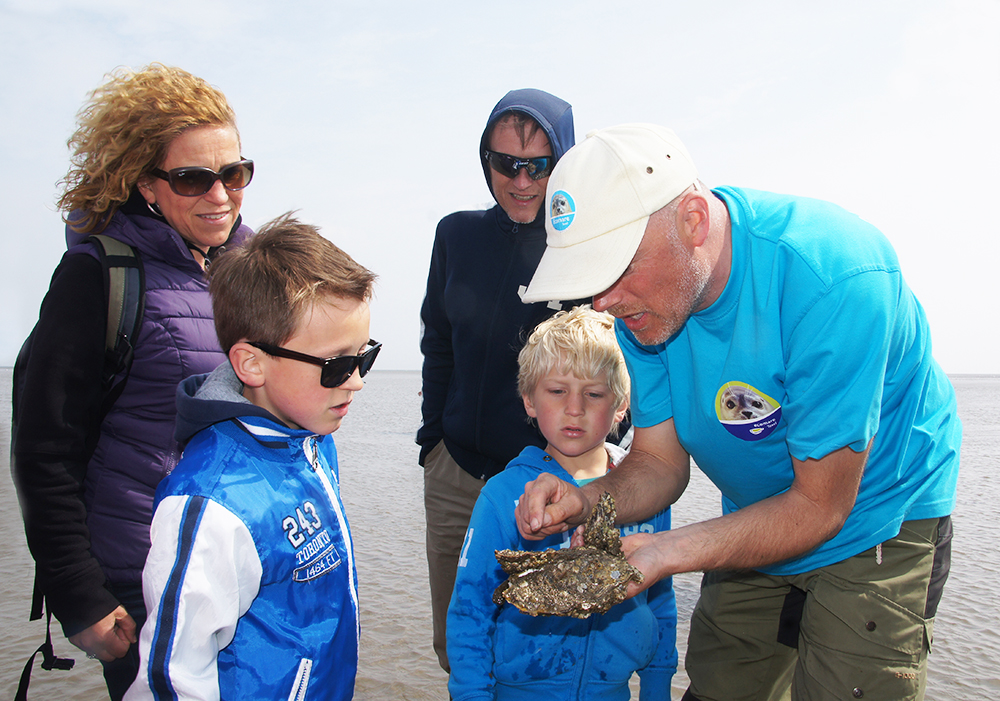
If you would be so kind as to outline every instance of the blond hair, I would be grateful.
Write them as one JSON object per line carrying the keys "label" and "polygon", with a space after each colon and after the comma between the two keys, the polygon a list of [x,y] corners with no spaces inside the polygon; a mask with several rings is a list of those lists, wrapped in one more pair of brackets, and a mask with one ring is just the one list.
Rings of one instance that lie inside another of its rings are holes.
{"label": "blond hair", "polygon": [[241,341],[252,341],[280,345],[295,334],[300,319],[315,302],[334,297],[366,302],[370,300],[376,275],[353,260],[348,254],[320,235],[318,228],[299,222],[290,211],[266,224],[244,244],[220,255],[209,268],[211,294],[216,332],[223,351],[227,353],[234,344]]}
{"label": "blond hair", "polygon": [[154,63],[137,71],[122,67],[108,74],[106,82],[92,92],[77,117],[78,127],[67,143],[72,152],[70,170],[63,181],[64,191],[57,204],[73,229],[86,234],[102,230],[115,212],[128,198],[140,179],[165,160],[169,146],[184,131],[196,126],[228,126],[236,130],[236,117],[224,94],[201,79],[179,68]]}
{"label": "blond hair", "polygon": [[531,334],[519,354],[518,392],[522,395],[531,395],[543,377],[554,370],[586,380],[604,375],[619,408],[628,401],[630,390],[630,378],[614,332],[614,318],[609,314],[595,311],[588,305],[581,305],[567,312],[563,311],[540,323]]}

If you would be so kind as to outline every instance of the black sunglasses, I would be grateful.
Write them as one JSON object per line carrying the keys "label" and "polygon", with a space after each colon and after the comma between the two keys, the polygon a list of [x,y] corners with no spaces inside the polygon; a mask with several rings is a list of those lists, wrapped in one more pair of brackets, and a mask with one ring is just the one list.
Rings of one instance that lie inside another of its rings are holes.
{"label": "black sunglasses", "polygon": [[502,153],[486,150],[484,154],[486,159],[494,170],[503,175],[512,179],[516,177],[520,168],[525,168],[528,175],[532,180],[538,180],[549,176],[556,160],[553,156],[546,156],[524,159]]}
{"label": "black sunglasses", "polygon": [[214,171],[209,168],[197,166],[176,168],[168,172],[158,168],[151,171],[153,175],[168,182],[173,192],[180,196],[191,197],[204,195],[209,192],[214,185],[216,180],[221,180],[226,189],[232,191],[242,190],[251,183],[254,171],[254,164],[252,160],[242,160],[225,166],[218,172]]}
{"label": "black sunglasses", "polygon": [[269,344],[260,342],[247,342],[270,355],[310,363],[322,367],[320,383],[323,387],[330,388],[338,387],[346,382],[353,374],[356,368],[362,378],[369,372],[381,348],[382,344],[369,338],[368,344],[369,348],[363,353],[356,355],[339,356],[323,359]]}

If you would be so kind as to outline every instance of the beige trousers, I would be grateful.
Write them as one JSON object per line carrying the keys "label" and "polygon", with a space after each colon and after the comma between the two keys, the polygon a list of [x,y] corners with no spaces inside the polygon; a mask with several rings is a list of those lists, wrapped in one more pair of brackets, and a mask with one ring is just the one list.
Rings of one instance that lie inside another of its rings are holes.
{"label": "beige trousers", "polygon": [[450,672],[446,649],[446,617],[456,577],[458,560],[475,502],[485,482],[470,475],[455,462],[441,440],[425,458],[424,491],[426,522],[426,545],[433,619],[433,647],[441,666],[446,672]]}

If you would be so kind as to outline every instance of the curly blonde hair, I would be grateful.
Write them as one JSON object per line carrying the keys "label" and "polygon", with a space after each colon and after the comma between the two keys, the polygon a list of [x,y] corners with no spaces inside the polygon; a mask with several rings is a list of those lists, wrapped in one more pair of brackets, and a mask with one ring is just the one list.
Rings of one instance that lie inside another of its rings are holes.
{"label": "curly blonde hair", "polygon": [[78,127],[67,143],[72,152],[70,169],[63,182],[65,189],[58,202],[59,209],[66,213],[64,218],[76,232],[88,233],[102,230],[115,212],[128,198],[142,176],[164,161],[169,147],[173,140],[187,129],[198,126],[229,126],[236,130],[235,114],[223,93],[203,80],[179,68],[154,63],[137,71],[122,67],[110,72],[105,83],[93,91],[78,115]]}
{"label": "curly blonde hair", "polygon": [[630,380],[624,359],[615,336],[614,319],[610,314],[595,311],[588,305],[581,305],[569,311],[562,311],[538,324],[519,353],[518,391],[522,396],[532,394],[543,377],[553,371],[570,374],[585,380],[604,375],[618,408],[627,403],[630,393]]}

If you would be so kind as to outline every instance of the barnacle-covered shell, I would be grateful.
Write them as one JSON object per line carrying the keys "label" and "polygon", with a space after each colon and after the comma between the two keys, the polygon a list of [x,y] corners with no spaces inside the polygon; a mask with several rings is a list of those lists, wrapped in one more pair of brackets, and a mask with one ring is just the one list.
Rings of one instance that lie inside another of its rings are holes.
{"label": "barnacle-covered shell", "polygon": [[555,615],[585,618],[593,613],[602,613],[624,600],[629,581],[643,582],[643,575],[622,556],[620,534],[614,524],[616,513],[611,494],[604,493],[588,519],[584,534],[584,545],[577,548],[536,551],[496,551],[496,558],[510,578],[494,590],[493,599],[499,606],[506,602],[531,615]]}

